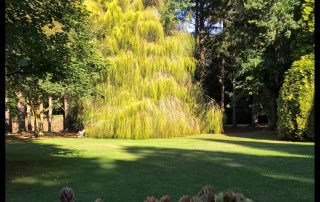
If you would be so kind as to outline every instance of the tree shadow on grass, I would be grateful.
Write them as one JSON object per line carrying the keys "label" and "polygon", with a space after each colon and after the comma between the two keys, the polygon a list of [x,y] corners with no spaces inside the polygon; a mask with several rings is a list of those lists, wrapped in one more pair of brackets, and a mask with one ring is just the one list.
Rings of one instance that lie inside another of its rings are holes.
{"label": "tree shadow on grass", "polygon": [[[122,146],[120,151],[136,156],[135,160],[125,160],[117,157],[112,161],[96,158],[83,158],[78,151],[65,149],[49,144],[41,144],[33,142],[19,143],[9,143],[8,147],[12,147],[7,155],[7,164],[23,163],[33,165],[32,170],[25,171],[21,167],[20,174],[7,171],[8,175],[6,181],[6,201],[57,201],[60,189],[66,185],[71,186],[75,191],[77,201],[94,201],[98,196],[103,196],[106,202],[121,202],[125,201],[142,202],[149,194],[158,197],[167,194],[172,196],[173,201],[177,201],[184,194],[196,194],[205,184],[212,184],[217,192],[228,190],[239,191],[255,201],[291,201],[314,201],[314,164],[313,159],[301,157],[259,156],[224,152],[165,148],[133,146]],[[42,155],[31,157],[26,160],[20,156],[16,156],[15,147],[17,151],[21,145],[25,155],[31,155],[37,151]],[[16,178],[22,175],[36,180],[23,181],[12,183],[8,180]],[[58,182],[50,184],[55,179],[51,179],[59,174]]]}
{"label": "tree shadow on grass", "polygon": [[269,128],[261,127],[256,127],[242,126],[234,128],[229,126],[225,126],[224,131],[224,135],[231,137],[235,137],[248,138],[258,140],[279,140],[279,138],[277,136],[276,131],[272,130],[267,129]]}
{"label": "tree shadow on grass", "polygon": [[[71,186],[76,192],[82,189],[80,185],[86,187],[85,183],[90,183],[90,181],[85,181],[87,177],[80,177],[85,175],[87,167],[90,167],[90,172],[94,173],[97,170],[101,169],[95,158],[81,158],[79,150],[66,149],[53,144],[41,144],[31,140],[8,140],[6,143],[6,197],[6,201],[58,201],[60,190],[66,186]],[[84,195],[77,197],[80,201],[93,201],[97,199],[90,195]],[[83,179],[83,183],[80,181]]]}
{"label": "tree shadow on grass", "polygon": [[[137,183],[144,190],[150,190],[150,194],[154,193],[158,197],[167,193],[173,196],[176,202],[182,194],[195,194],[206,184],[213,184],[215,189],[220,192],[229,189],[241,192],[257,201],[312,201],[314,193],[313,188],[314,183],[313,176],[314,163],[311,159],[300,157],[292,157],[262,156],[246,155],[234,153],[216,152],[211,152],[199,150],[163,149],[148,147],[128,147],[127,151],[131,153],[144,155],[140,162],[144,164],[144,169],[136,170],[136,173],[144,173],[144,180],[135,179],[129,180],[128,183]],[[120,168],[130,168],[130,164],[126,162],[118,162]]]}
{"label": "tree shadow on grass", "polygon": [[255,149],[267,150],[272,151],[287,153],[287,154],[300,155],[311,158],[314,158],[314,150],[315,152],[314,144],[295,144],[283,142],[271,142],[257,141],[237,140],[224,139],[208,138],[193,138],[200,141],[204,141],[217,142],[231,144],[248,147]]}

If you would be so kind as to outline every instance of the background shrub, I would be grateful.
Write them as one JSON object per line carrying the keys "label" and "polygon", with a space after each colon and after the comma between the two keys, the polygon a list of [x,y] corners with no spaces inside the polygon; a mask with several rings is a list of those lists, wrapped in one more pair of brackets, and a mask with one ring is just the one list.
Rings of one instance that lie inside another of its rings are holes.
{"label": "background shrub", "polygon": [[208,108],[206,111],[203,122],[204,123],[203,132],[206,133],[210,133],[219,134],[224,132],[223,130],[223,126],[224,118],[223,113],[219,106],[216,104],[210,103]]}
{"label": "background shrub", "polygon": [[314,120],[313,116],[314,112],[314,53],[308,55],[302,56],[300,60],[294,62],[291,68],[286,72],[285,77],[284,83],[280,90],[280,94],[278,100],[278,120],[277,122],[278,136],[283,139],[297,140],[314,139]]}

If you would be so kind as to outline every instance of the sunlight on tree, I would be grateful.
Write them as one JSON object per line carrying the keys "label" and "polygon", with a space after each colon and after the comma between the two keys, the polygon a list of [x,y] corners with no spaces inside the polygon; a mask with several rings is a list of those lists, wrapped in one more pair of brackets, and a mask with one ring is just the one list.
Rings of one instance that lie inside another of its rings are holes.
{"label": "sunlight on tree", "polygon": [[195,60],[192,56],[195,46],[192,35],[176,31],[172,36],[165,36],[158,11],[155,7],[144,8],[141,0],[131,2],[127,0],[122,1],[114,0],[99,3],[94,1],[86,1],[87,8],[92,12],[92,33],[96,36],[95,43],[100,47],[100,53],[112,64],[107,71],[102,71],[99,87],[103,93],[104,98],[93,101],[89,100],[85,103],[85,126],[88,136],[112,138],[146,138],[169,137],[199,134],[201,130],[201,117],[208,117],[203,115],[205,108],[201,90],[198,85],[193,84],[192,80],[196,65]]}

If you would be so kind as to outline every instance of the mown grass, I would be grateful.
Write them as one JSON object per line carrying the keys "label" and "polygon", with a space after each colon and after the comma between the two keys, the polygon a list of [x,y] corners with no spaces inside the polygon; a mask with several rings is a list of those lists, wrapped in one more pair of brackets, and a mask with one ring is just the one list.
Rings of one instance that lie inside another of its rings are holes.
{"label": "mown grass", "polygon": [[291,202],[314,201],[314,144],[278,141],[267,136],[261,137],[257,134],[253,134],[243,137],[239,135],[201,135],[167,139],[127,140],[78,138],[51,138],[42,140],[28,141],[6,140],[6,189],[5,197],[6,201],[59,201],[59,192],[63,186],[69,186],[74,189],[77,201],[93,201],[98,197],[102,197],[108,202],[126,201],[141,202],[149,195],[153,195],[159,198],[167,193],[172,196],[173,201],[177,201],[184,194],[196,194],[205,184],[212,184],[217,193],[226,190],[240,191],[246,196],[256,201],[286,201]]}

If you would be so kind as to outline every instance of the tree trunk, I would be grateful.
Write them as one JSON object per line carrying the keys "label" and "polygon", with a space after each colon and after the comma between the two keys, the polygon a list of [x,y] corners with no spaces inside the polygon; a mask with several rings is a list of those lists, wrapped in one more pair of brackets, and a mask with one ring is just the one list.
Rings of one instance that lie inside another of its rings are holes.
{"label": "tree trunk", "polygon": [[272,130],[274,130],[276,127],[277,112],[275,111],[277,111],[276,98],[275,94],[272,91],[271,94],[270,109],[268,117],[268,127]]}
{"label": "tree trunk", "polygon": [[259,104],[258,100],[259,102],[258,96],[260,95],[256,94],[253,94],[252,103],[251,119],[251,124],[253,127],[257,126],[258,122],[259,108]]}
{"label": "tree trunk", "polygon": [[35,109],[33,109],[34,121],[34,130],[37,134],[38,130],[37,118],[37,114]]}
{"label": "tree trunk", "polygon": [[199,32],[199,58],[199,77],[200,81],[203,81],[204,78],[206,73],[205,66],[205,39],[204,22],[204,18],[203,13],[204,3],[202,2],[201,1],[198,10],[199,8],[199,28],[198,26]]}
{"label": "tree trunk", "polygon": [[70,131],[71,129],[71,120],[69,108],[69,104],[66,96],[64,96],[64,107],[63,122],[64,130],[66,131]]}
{"label": "tree trunk", "polygon": [[199,34],[199,2],[200,1],[196,0],[195,7],[195,38],[197,38]]}
{"label": "tree trunk", "polygon": [[22,96],[20,92],[18,95],[18,99],[19,98],[17,102],[18,112],[18,123],[19,127],[18,132],[22,132],[25,131],[26,127],[25,129],[25,106],[22,101]]}
{"label": "tree trunk", "polygon": [[6,95],[5,100],[6,107],[5,110],[5,133],[12,133],[12,120],[10,115],[10,111],[8,107],[7,106],[8,98]]}
{"label": "tree trunk", "polygon": [[52,130],[51,126],[52,128],[52,98],[53,97],[49,96],[48,105],[49,103],[48,109],[49,107],[48,112],[47,120],[48,124],[48,132],[51,132]]}
{"label": "tree trunk", "polygon": [[32,131],[32,125],[31,120],[32,122],[31,117],[31,110],[29,105],[26,105],[27,111],[27,129],[28,131]]}
{"label": "tree trunk", "polygon": [[236,99],[236,92],[235,85],[235,81],[233,81],[233,93],[232,97],[233,109],[232,124],[233,127],[236,127],[237,125],[236,108],[237,110]]}
{"label": "tree trunk", "polygon": [[43,103],[41,103],[39,107],[39,127],[40,131],[43,131],[44,127],[43,129]]}
{"label": "tree trunk", "polygon": [[200,35],[203,30],[204,32],[204,13],[203,15],[204,7],[204,3],[201,1],[200,1],[198,9],[198,16],[199,14],[198,18],[199,28],[198,26],[199,30],[199,33]]}
{"label": "tree trunk", "polygon": [[225,60],[223,57],[221,67],[220,77],[221,76],[220,80],[221,86],[221,99],[220,106],[222,111],[224,112],[224,107],[225,95],[224,97],[225,91],[225,85],[224,81],[225,73]]}
{"label": "tree trunk", "polygon": [[[271,97],[270,106],[270,110],[268,116],[268,125],[269,129],[273,130],[276,129],[277,113],[277,105],[276,100],[277,94],[279,91],[280,85],[277,74],[270,74],[269,76],[269,80],[272,84],[269,89],[270,99]],[[274,52],[273,57],[274,55],[274,59],[275,65],[278,60],[279,62],[280,56],[279,58],[280,48],[278,44],[276,45],[274,45]]]}

